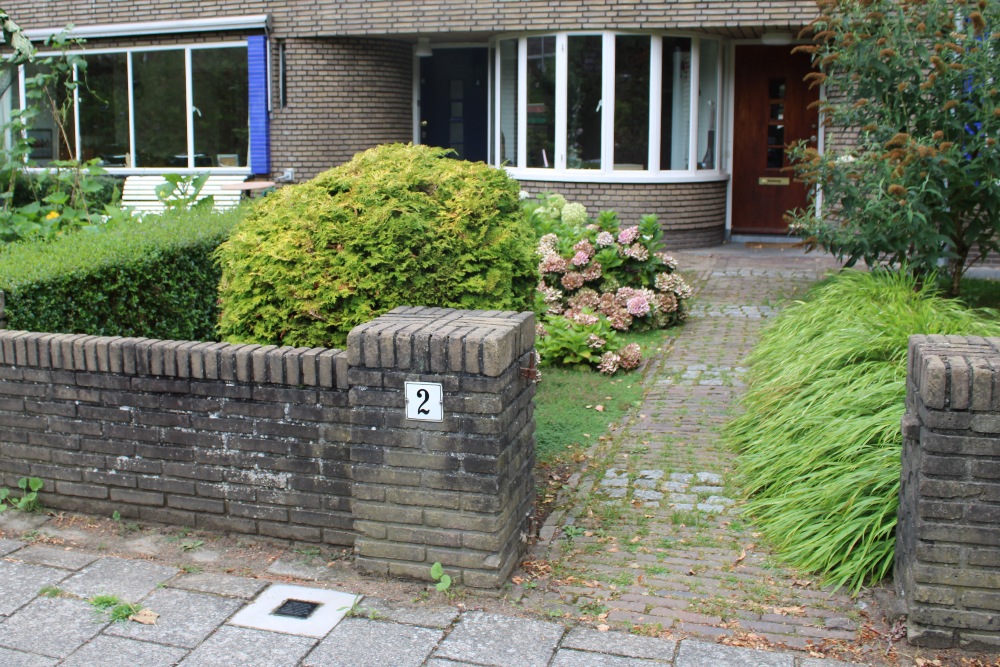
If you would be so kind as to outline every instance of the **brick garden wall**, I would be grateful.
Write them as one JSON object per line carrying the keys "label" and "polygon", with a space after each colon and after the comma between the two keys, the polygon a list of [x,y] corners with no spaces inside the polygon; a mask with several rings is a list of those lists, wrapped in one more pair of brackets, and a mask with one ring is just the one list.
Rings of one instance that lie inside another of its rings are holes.
{"label": "brick garden wall", "polygon": [[[40,501],[47,507],[108,516],[117,511],[122,517],[313,542],[355,546],[358,565],[369,571],[427,578],[431,564],[439,560],[458,583],[480,587],[501,586],[515,564],[533,502],[533,384],[519,375],[535,342],[532,314],[403,308],[356,329],[349,338],[348,351],[53,334],[0,330],[0,486],[12,486],[24,475],[44,480]],[[403,386],[406,381],[439,382],[444,390],[444,419],[438,423],[406,419]]]}
{"label": "brick garden wall", "polygon": [[553,182],[521,181],[522,189],[531,193],[550,192],[562,194],[568,200],[585,204],[591,217],[604,210],[616,210],[625,225],[636,225],[643,214],[656,214],[665,233],[664,242],[668,250],[708,246],[722,244],[725,235],[727,182],[655,184],[636,183],[600,184]]}
{"label": "brick garden wall", "polygon": [[906,412],[903,422],[902,470],[894,574],[897,591],[906,604],[908,640],[914,644],[942,647],[1000,648],[1000,339],[954,336],[918,336],[910,338]]}

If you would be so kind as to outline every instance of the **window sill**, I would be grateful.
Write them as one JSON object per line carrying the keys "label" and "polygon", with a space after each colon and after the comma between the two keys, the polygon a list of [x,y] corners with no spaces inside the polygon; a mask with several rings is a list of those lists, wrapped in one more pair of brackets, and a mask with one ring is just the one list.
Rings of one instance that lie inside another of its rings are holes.
{"label": "window sill", "polygon": [[519,181],[532,181],[607,184],[619,183],[654,184],[721,182],[729,180],[729,174],[716,170],[705,170],[694,172],[663,172],[655,173],[626,170],[611,173],[583,170],[521,169],[507,167],[506,170],[510,176]]}

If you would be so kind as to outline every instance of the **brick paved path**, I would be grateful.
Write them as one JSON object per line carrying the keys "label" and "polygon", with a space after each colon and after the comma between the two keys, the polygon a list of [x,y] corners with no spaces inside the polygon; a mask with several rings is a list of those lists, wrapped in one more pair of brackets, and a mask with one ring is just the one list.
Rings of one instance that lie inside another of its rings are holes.
{"label": "brick paved path", "polygon": [[793,251],[788,255],[715,252],[676,253],[681,268],[696,290],[691,316],[670,350],[647,375],[645,403],[622,433],[598,448],[575,493],[552,514],[542,536],[553,538],[536,546],[533,557],[553,560],[554,572],[548,588],[526,595],[526,605],[554,615],[561,613],[616,625],[642,625],[650,632],[732,637],[746,641],[749,632],[768,642],[799,648],[828,639],[854,640],[860,614],[849,596],[822,591],[810,578],[781,567],[759,542],[752,524],[739,513],[739,490],[731,480],[733,457],[719,442],[718,429],[726,421],[743,386],[744,364],[766,318],[773,315],[782,299],[796,297],[836,264]]}

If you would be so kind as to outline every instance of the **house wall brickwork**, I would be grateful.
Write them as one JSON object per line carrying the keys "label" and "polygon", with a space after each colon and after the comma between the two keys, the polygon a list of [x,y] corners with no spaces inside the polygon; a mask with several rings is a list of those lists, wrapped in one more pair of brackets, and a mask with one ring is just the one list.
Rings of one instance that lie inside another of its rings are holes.
{"label": "house wall brickwork", "polygon": [[904,443],[894,571],[897,592],[906,603],[908,640],[913,644],[939,647],[1000,648],[1000,338],[912,335],[909,344],[906,411],[902,425]]}
{"label": "house wall brickwork", "polygon": [[718,245],[724,240],[726,215],[727,181],[661,184],[633,183],[601,184],[525,181],[521,183],[523,190],[535,194],[543,192],[559,193],[569,200],[585,204],[591,217],[604,210],[613,210],[619,213],[622,224],[635,226],[642,215],[655,213],[665,234],[664,242],[668,250]]}
{"label": "house wall brickwork", "polygon": [[[413,95],[412,46],[398,41],[359,38],[338,39],[290,39],[285,41],[287,105],[281,108],[278,97],[278,68],[276,59],[272,68],[275,97],[271,118],[272,170],[278,176],[287,168],[294,168],[296,180],[301,181],[349,160],[357,153],[379,144],[413,141]],[[277,59],[277,48],[272,55]]]}
{"label": "house wall brickwork", "polygon": [[208,16],[270,14],[275,38],[313,36],[450,34],[460,37],[466,34],[525,30],[630,29],[680,29],[704,31],[740,38],[759,36],[765,27],[776,29],[802,27],[818,14],[813,0],[735,0],[731,2],[706,2],[702,0],[651,0],[625,3],[615,0],[460,0],[377,2],[362,0],[318,0],[307,5],[295,0],[132,0],[126,3],[119,0],[8,0],[3,7],[21,26],[29,28],[58,27],[70,22],[79,25],[202,18]]}
{"label": "house wall brickwork", "polygon": [[[311,542],[355,546],[358,565],[368,571],[427,579],[433,562],[441,562],[457,582],[474,587],[499,587],[516,564],[533,504],[534,427],[532,382],[520,376],[535,343],[533,314],[402,307],[352,331],[347,351],[42,333],[0,330],[0,486],[13,487],[20,477],[39,477],[45,483],[39,499],[46,507],[109,516],[118,511],[122,517]],[[403,385],[407,380],[442,384],[444,417],[439,423],[406,419]]]}

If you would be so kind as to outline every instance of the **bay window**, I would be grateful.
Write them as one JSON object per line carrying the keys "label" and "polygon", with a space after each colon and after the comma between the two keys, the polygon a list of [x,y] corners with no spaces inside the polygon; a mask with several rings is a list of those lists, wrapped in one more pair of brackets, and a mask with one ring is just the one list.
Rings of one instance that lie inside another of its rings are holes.
{"label": "bay window", "polygon": [[723,51],[721,41],[711,38],[596,32],[518,37],[498,40],[494,51],[493,136],[495,163],[510,168],[517,176],[548,178],[563,176],[571,179],[612,177],[616,180],[648,177],[652,174],[696,176],[697,172],[719,172],[720,106],[723,88]]}

